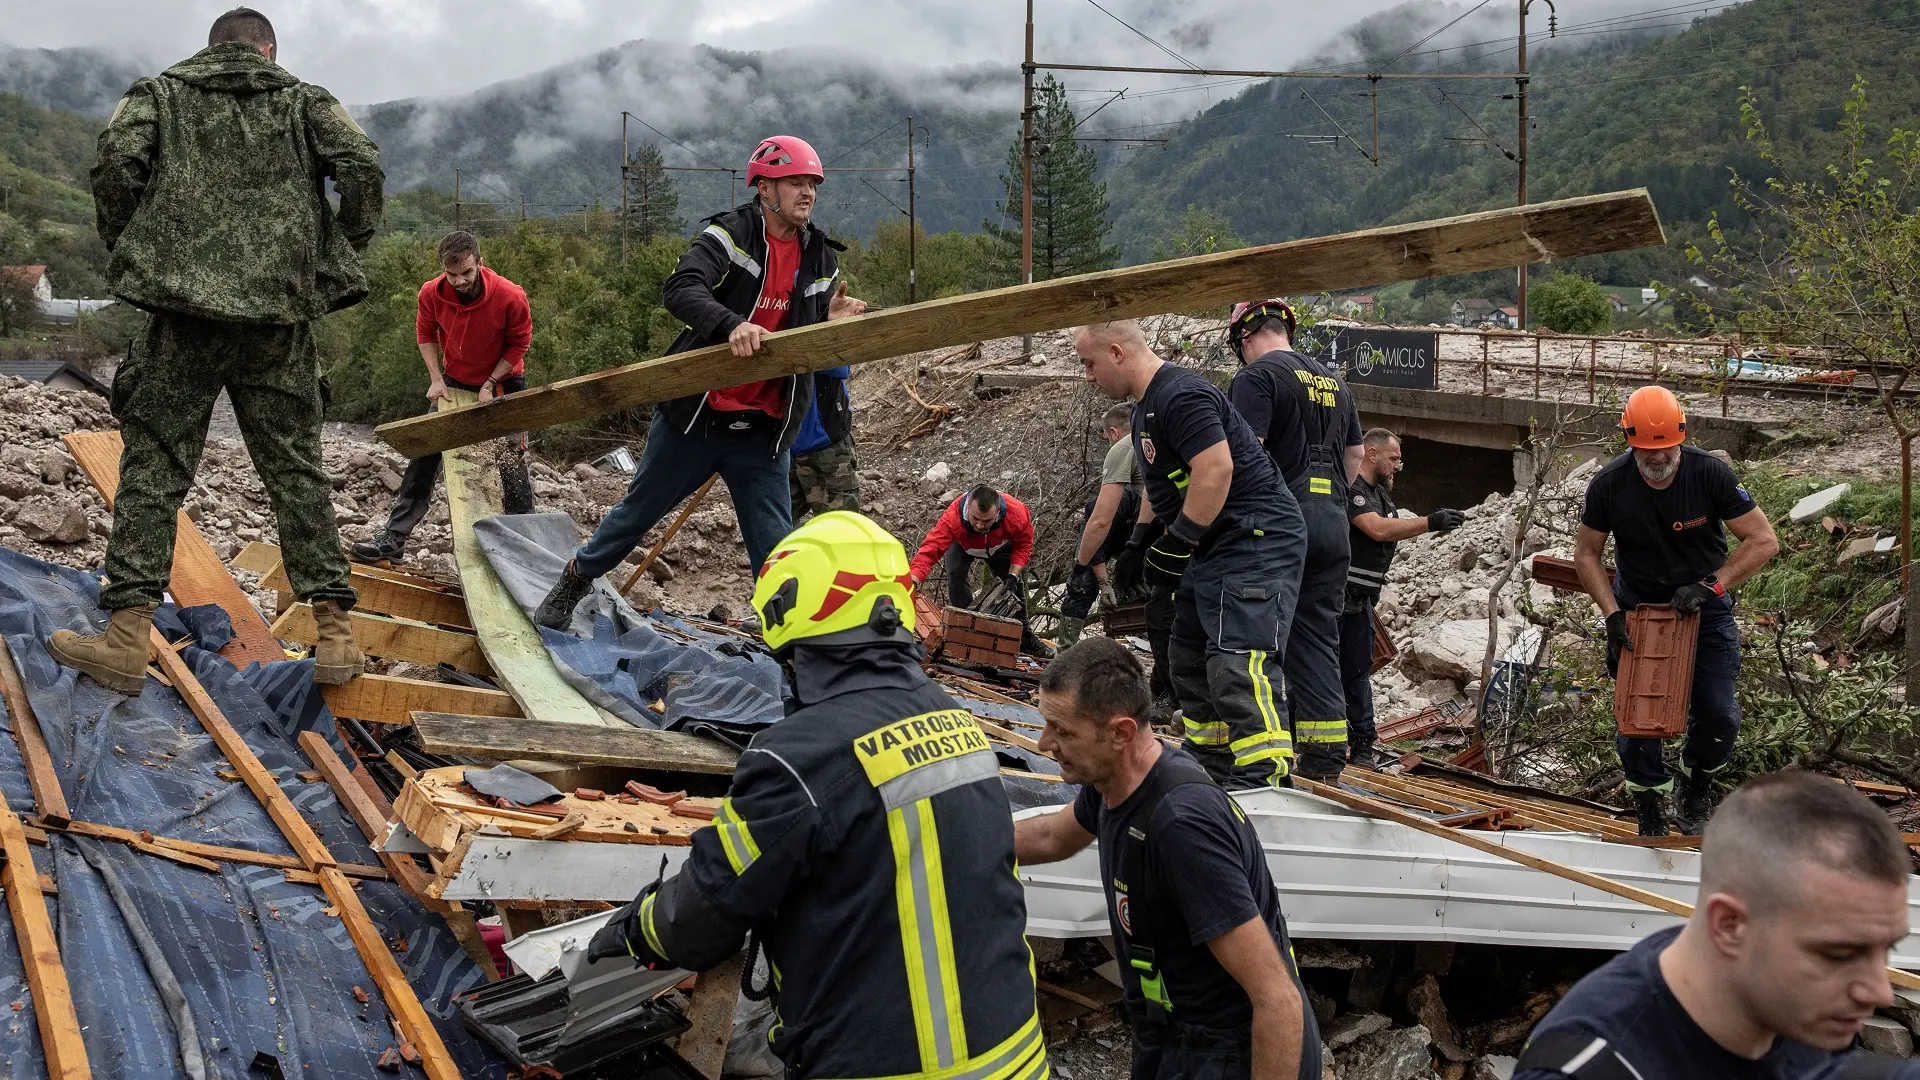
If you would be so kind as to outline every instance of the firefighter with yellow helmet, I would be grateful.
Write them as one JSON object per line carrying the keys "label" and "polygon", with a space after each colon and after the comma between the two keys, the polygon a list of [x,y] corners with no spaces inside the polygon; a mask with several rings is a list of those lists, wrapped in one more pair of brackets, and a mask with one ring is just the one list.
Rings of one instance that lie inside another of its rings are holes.
{"label": "firefighter with yellow helmet", "polygon": [[645,890],[594,937],[589,956],[702,970],[723,962],[754,932],[770,963],[778,997],[772,1047],[794,1077],[1044,1080],[1049,1069],[1037,1009],[1022,885],[1015,875],[1014,833],[996,757],[973,718],[925,676],[919,664],[907,554],[898,540],[861,514],[839,511],[818,514],[776,545],[760,573],[753,598],[767,644],[787,668],[798,709],[757,735],[743,755],[713,827],[696,832],[690,857],[677,875]]}

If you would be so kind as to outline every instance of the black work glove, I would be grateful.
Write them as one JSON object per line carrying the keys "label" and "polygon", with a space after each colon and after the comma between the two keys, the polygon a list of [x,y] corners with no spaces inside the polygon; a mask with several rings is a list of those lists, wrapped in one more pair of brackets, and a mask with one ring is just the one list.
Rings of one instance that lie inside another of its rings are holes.
{"label": "black work glove", "polygon": [[658,889],[657,883],[647,887],[633,902],[617,910],[612,917],[590,940],[587,959],[591,962],[609,958],[631,957],[639,967],[652,968],[671,966],[668,960],[654,952],[648,945],[638,923],[638,914],[643,901]]}
{"label": "black work glove", "polygon": [[1697,613],[1707,604],[1722,595],[1712,586],[1703,581],[1684,585],[1675,590],[1670,602],[1676,613],[1683,615],[1691,615]]}
{"label": "black work glove", "polygon": [[1605,622],[1609,647],[1616,647],[1621,650],[1632,651],[1633,646],[1627,630],[1627,610],[1622,607],[1606,617]]}
{"label": "black work glove", "polygon": [[1136,524],[1124,549],[1113,562],[1111,576],[1116,595],[1124,600],[1137,597],[1145,593],[1144,563],[1147,549],[1164,527],[1155,520]]}
{"label": "black work glove", "polygon": [[1169,592],[1175,591],[1191,559],[1192,554],[1204,532],[1204,528],[1194,523],[1182,513],[1174,522],[1147,550],[1144,561],[1145,577],[1151,587]]}
{"label": "black work glove", "polygon": [[1441,508],[1427,515],[1427,522],[1429,531],[1435,533],[1444,533],[1460,527],[1466,519],[1465,512],[1455,509]]}

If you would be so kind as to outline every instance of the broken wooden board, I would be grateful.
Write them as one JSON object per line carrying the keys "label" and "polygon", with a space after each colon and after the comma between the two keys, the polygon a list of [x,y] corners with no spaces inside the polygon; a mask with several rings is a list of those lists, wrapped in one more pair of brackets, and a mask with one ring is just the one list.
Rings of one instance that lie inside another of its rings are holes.
{"label": "broken wooden board", "polygon": [[0,639],[0,700],[4,701],[6,712],[26,770],[37,813],[41,819],[55,825],[64,825],[72,818],[49,747],[27,694],[24,682],[5,642]]}
{"label": "broken wooden board", "polygon": [[0,884],[4,889],[32,998],[49,1080],[85,1080],[92,1075],[57,941],[42,890],[40,873],[35,868],[21,821],[0,796],[0,853],[4,854],[4,866],[0,866]]}
{"label": "broken wooden board", "polygon": [[[394,804],[394,816],[435,854],[454,854],[469,835],[485,828],[509,836],[532,838],[562,818],[494,807],[463,791],[465,765],[423,770],[405,784]],[[685,806],[701,810],[702,817],[672,813],[668,807],[647,802],[625,803],[613,801],[611,792],[605,800],[585,800],[567,792],[560,801],[544,804],[557,812],[584,817],[584,823],[566,835],[565,842],[667,845],[690,845],[693,832],[712,823],[704,814],[718,808],[718,799],[685,798]]]}
{"label": "broken wooden board", "polygon": [[[363,613],[370,613],[462,630],[471,630],[464,602],[458,591],[433,583],[418,583],[368,573],[360,566],[353,564],[350,581],[357,595],[353,611]],[[263,572],[261,587],[274,589],[282,597],[281,612],[291,607],[291,587],[284,568],[276,558],[269,570]]]}
{"label": "broken wooden board", "polygon": [[679,1038],[676,1049],[678,1054],[707,1080],[721,1080],[725,1058],[745,969],[745,953],[737,953],[715,967],[699,974],[690,997],[686,1015],[690,1026]]}
{"label": "broken wooden board", "polygon": [[[239,668],[253,661],[264,664],[285,660],[287,655],[270,633],[267,623],[183,510],[176,517],[176,538],[168,592],[181,607],[215,604],[228,613],[235,637],[220,653]],[[118,486],[122,440],[118,431],[68,433],[62,439],[109,507],[113,507]]]}
{"label": "broken wooden board", "polygon": [[542,721],[420,711],[411,716],[422,749],[429,753],[506,760],[544,760],[569,764],[731,775],[739,752],[719,742],[693,735],[625,726],[586,729],[579,725],[557,725]]}
{"label": "broken wooden board", "polygon": [[[469,618],[498,682],[514,697],[526,717],[557,723],[625,727],[626,722],[595,707],[561,676],[534,625],[497,576],[473,532],[476,521],[502,512],[502,494],[498,468],[485,445],[444,455],[445,480],[451,515],[455,562],[459,569]],[[478,400],[472,392],[454,389],[438,405],[442,409]]]}
{"label": "broken wooden board", "polygon": [[453,409],[380,426],[375,432],[409,458],[728,386],[996,338],[1111,320],[1218,306],[1252,298],[1380,285],[1665,244],[1665,236],[1648,192],[1637,189],[1219,253],[1065,278],[925,302],[772,334],[755,356],[737,357],[723,344],[571,379],[499,398],[482,406]]}
{"label": "broken wooden board", "polygon": [[[321,685],[320,690],[330,710],[338,717],[394,725],[407,725],[413,712],[450,713],[470,716],[519,717],[521,713],[517,702],[506,692],[446,683],[370,674],[360,676],[343,685]],[[569,725],[570,731],[582,725]]]}
{"label": "broken wooden board", "polygon": [[[349,615],[356,643],[368,656],[406,661],[431,667],[444,663],[462,671],[489,677],[495,675],[475,635],[353,610]],[[318,628],[310,605],[302,601],[282,613],[271,628],[274,636],[282,640],[312,645],[318,642]]]}

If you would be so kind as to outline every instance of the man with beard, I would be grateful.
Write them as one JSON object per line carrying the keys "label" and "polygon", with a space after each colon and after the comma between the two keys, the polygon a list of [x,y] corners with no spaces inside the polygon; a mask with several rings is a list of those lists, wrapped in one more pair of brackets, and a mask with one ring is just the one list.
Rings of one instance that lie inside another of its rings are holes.
{"label": "man with beard", "polygon": [[1848,1049],[1870,1016],[1895,1001],[1887,970],[1890,949],[1908,934],[1909,856],[1888,816],[1856,791],[1810,771],[1787,771],[1753,779],[1729,796],[1706,830],[1701,849],[1698,900],[1684,927],[1659,931],[1584,978],[1535,1028],[1519,1060],[1514,1080],[1862,1080],[1915,1075],[1912,1065]]}
{"label": "man with beard", "polygon": [[1400,518],[1391,494],[1395,475],[1403,465],[1400,440],[1385,428],[1373,428],[1363,435],[1361,459],[1347,501],[1351,554],[1340,626],[1340,668],[1347,710],[1349,762],[1364,768],[1377,768],[1382,762],[1375,745],[1377,736],[1371,688],[1374,635],[1374,611],[1399,541],[1430,532],[1448,532],[1464,523],[1465,513],[1443,507],[1423,517]]}
{"label": "man with beard", "polygon": [[[774,545],[792,529],[790,451],[814,403],[815,375],[805,374],[762,380],[670,400],[656,407],[641,463],[620,503],[607,513],[591,538],[576,551],[534,616],[537,624],[559,630],[570,625],[573,611],[599,578],[624,560],[650,528],[717,472],[732,500],[750,568],[757,574]],[[670,355],[725,343],[736,358],[758,354],[766,334],[862,314],[866,303],[848,296],[838,272],[836,251],[844,249],[810,221],[824,172],[817,152],[803,139],[781,134],[763,140],[749,157],[745,176],[754,196],[745,204],[708,219],[663,286],[664,308],[687,327],[666,352]]]}
{"label": "man with beard", "polygon": [[[465,230],[448,233],[438,245],[442,274],[424,284],[418,295],[416,326],[418,346],[430,379],[426,395],[429,410],[441,399],[450,399],[449,387],[476,393],[480,402],[525,389],[524,359],[532,338],[530,308],[524,289],[485,266],[476,239]],[[352,547],[355,557],[368,562],[399,560],[413,528],[425,517],[442,467],[440,453],[411,460],[403,475],[384,533]],[[526,435],[511,439],[511,457],[499,464],[506,514],[529,514],[535,509],[526,456]]]}
{"label": "man with beard", "polygon": [[[1769,521],[1724,461],[1686,444],[1686,416],[1675,396],[1662,386],[1647,386],[1633,392],[1620,420],[1630,450],[1605,466],[1588,485],[1574,559],[1581,583],[1605,616],[1609,671],[1616,673],[1621,650],[1632,648],[1625,614],[1639,604],[1670,604],[1680,615],[1697,615],[1698,639],[1682,767],[1686,776],[1678,816],[1683,831],[1696,835],[1713,810],[1712,774],[1729,762],[1741,717],[1734,690],[1741,657],[1730,591],[1760,571],[1780,548]],[[1628,790],[1636,799],[1641,836],[1667,835],[1666,799],[1673,787],[1658,738],[1617,738]],[[1618,571],[1610,581],[1601,559],[1607,535],[1613,535]],[[1726,530],[1741,542],[1729,558]]]}

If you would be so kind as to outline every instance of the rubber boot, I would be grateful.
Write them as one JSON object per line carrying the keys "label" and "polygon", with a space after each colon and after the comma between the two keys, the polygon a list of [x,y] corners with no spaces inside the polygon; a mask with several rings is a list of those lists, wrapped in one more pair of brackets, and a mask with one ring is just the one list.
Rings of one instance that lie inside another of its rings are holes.
{"label": "rubber boot", "polygon": [[1683,834],[1693,836],[1701,835],[1715,807],[1716,802],[1710,774],[1695,768],[1687,777],[1682,786],[1676,823]]}
{"label": "rubber boot", "polygon": [[1059,649],[1064,649],[1072,646],[1079,640],[1086,620],[1073,618],[1062,617],[1056,637]]}
{"label": "rubber boot", "polygon": [[1666,811],[1664,794],[1657,790],[1648,789],[1638,792],[1636,796],[1639,836],[1644,837],[1664,837],[1670,834]]}
{"label": "rubber boot", "polygon": [[534,620],[538,625],[560,631],[568,630],[576,608],[592,589],[593,579],[582,577],[577,572],[574,561],[570,559],[565,566],[559,579],[536,611]]}
{"label": "rubber boot", "polygon": [[356,559],[366,563],[387,562],[398,562],[402,557],[408,535],[386,530],[382,535],[372,540],[353,544],[352,553]]}
{"label": "rubber boot", "polygon": [[129,696],[139,695],[145,681],[150,652],[150,630],[158,604],[150,603],[112,611],[106,631],[100,634],[84,635],[65,629],[55,631],[47,641],[49,652],[58,663],[82,672],[107,689]]}
{"label": "rubber boot", "polygon": [[334,601],[316,600],[311,605],[318,632],[318,640],[313,653],[315,664],[314,678],[317,683],[329,685],[344,684],[363,673],[366,658],[355,642],[349,613]]}

